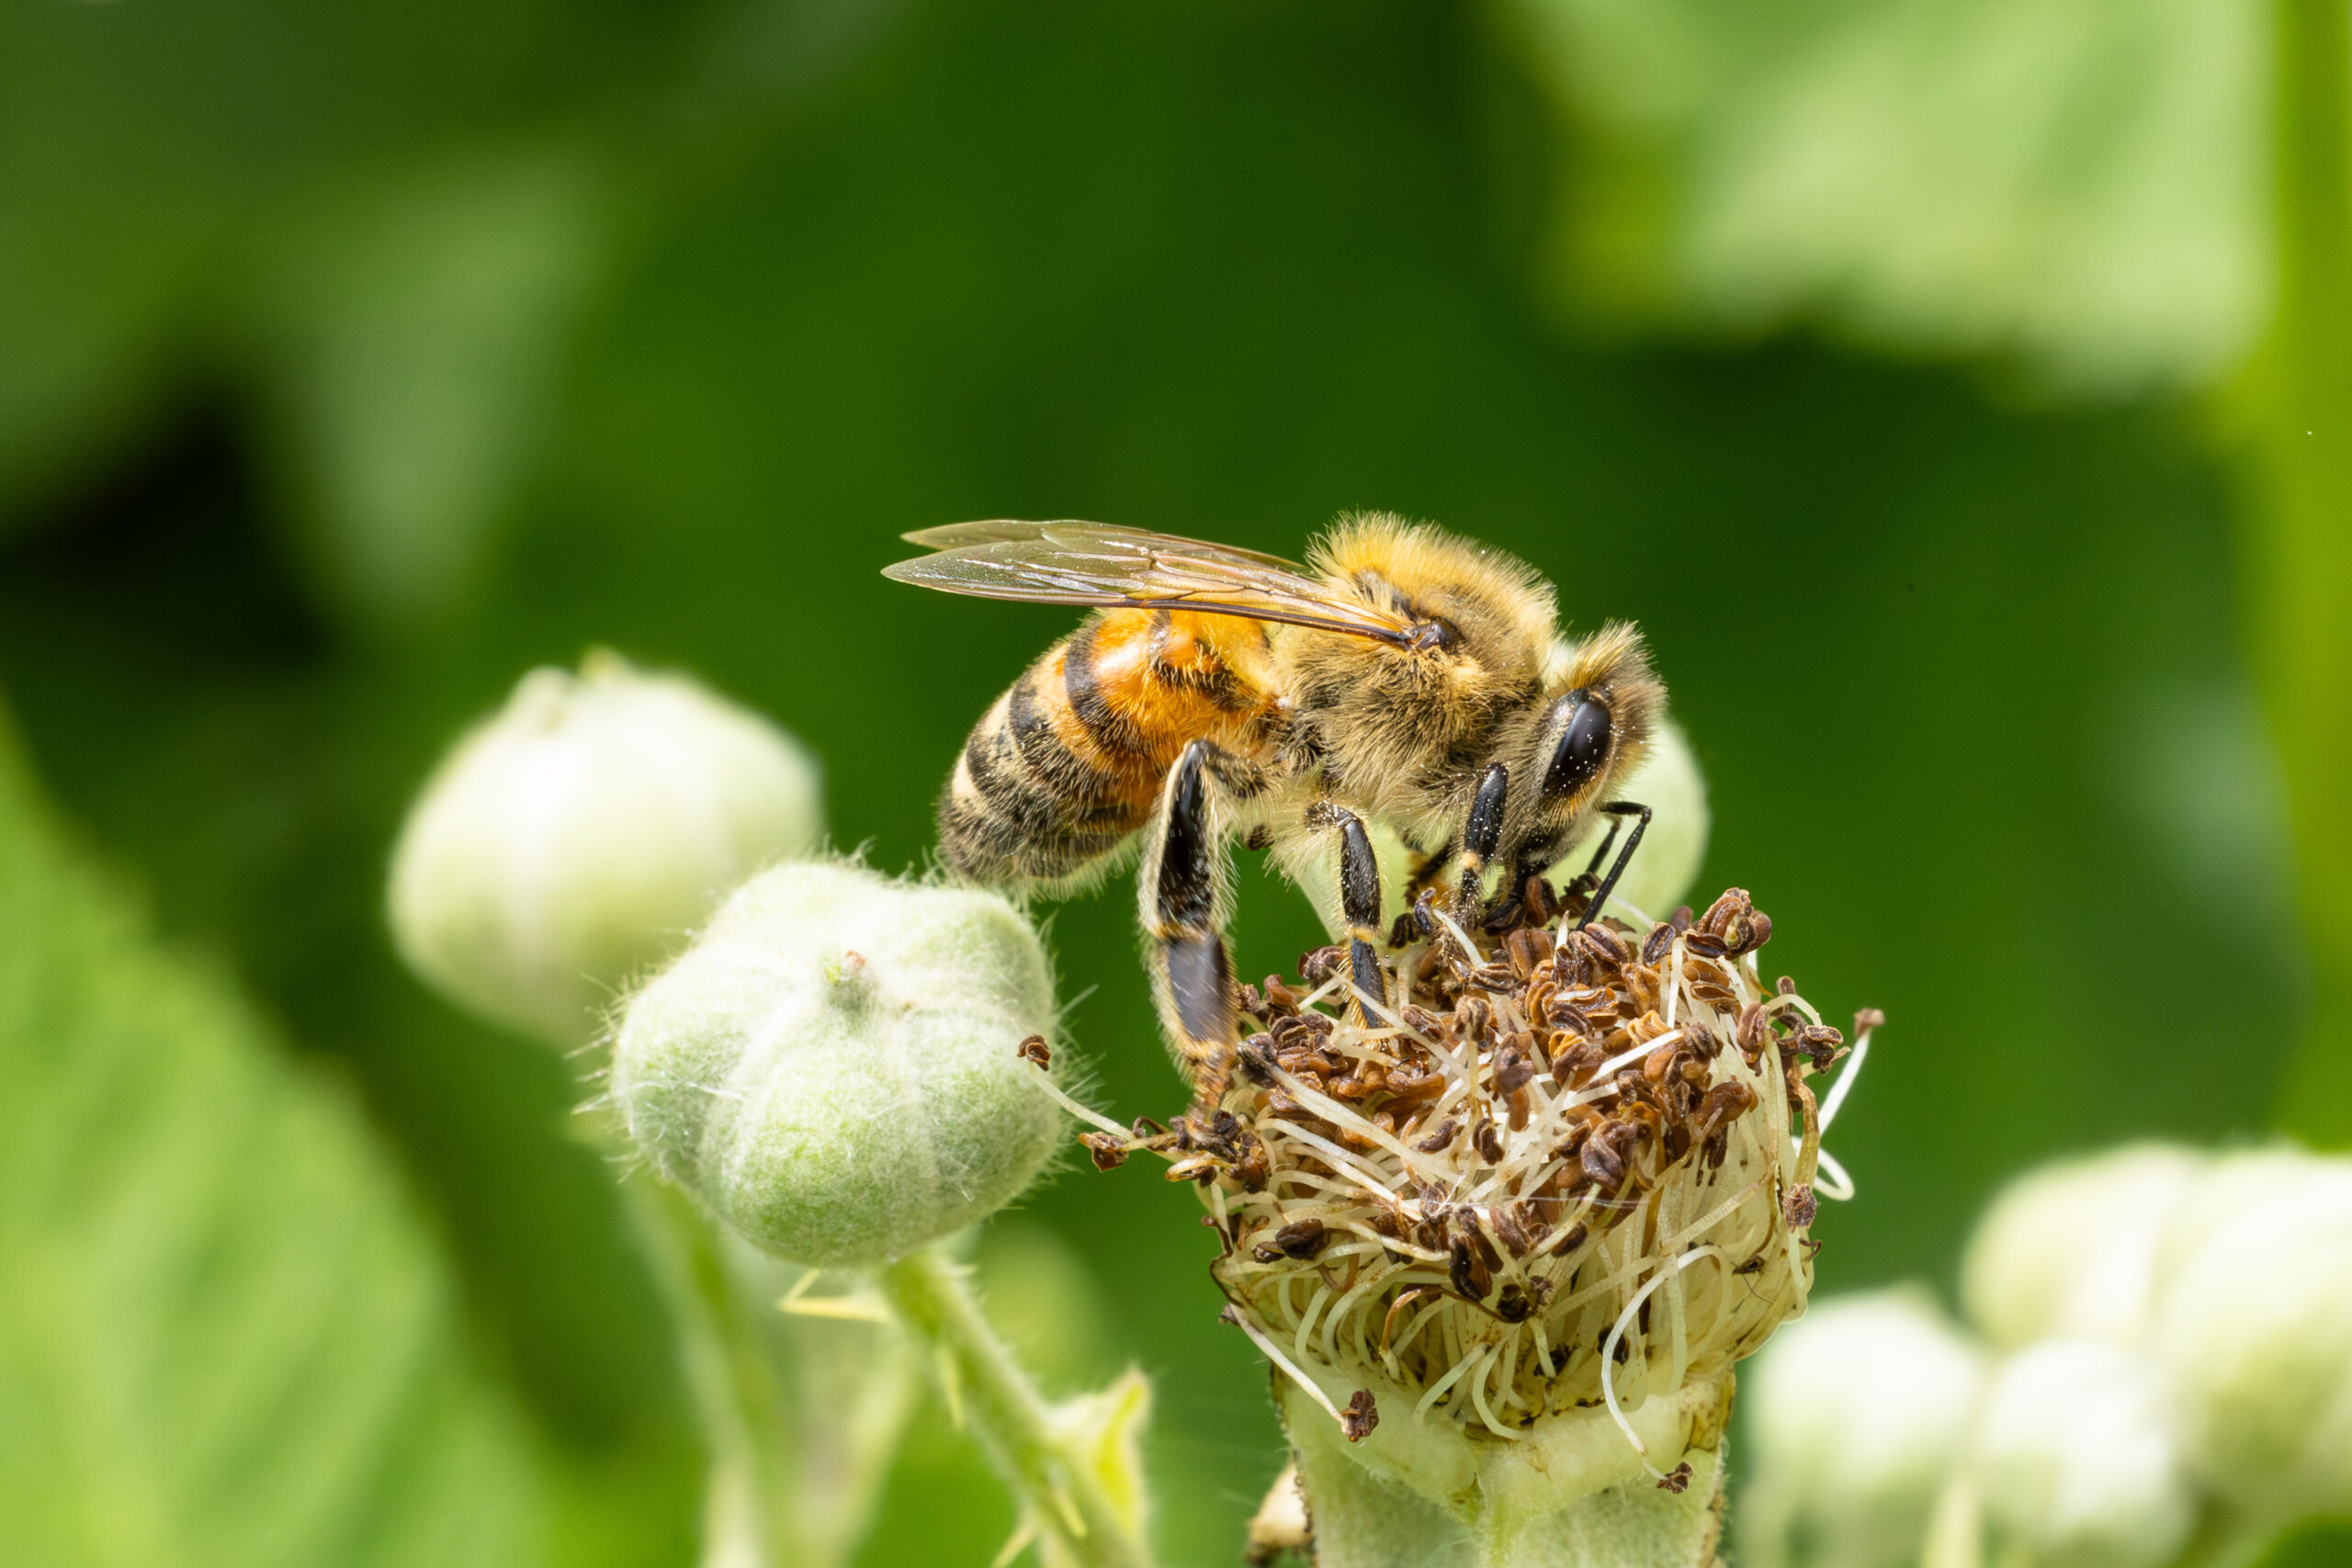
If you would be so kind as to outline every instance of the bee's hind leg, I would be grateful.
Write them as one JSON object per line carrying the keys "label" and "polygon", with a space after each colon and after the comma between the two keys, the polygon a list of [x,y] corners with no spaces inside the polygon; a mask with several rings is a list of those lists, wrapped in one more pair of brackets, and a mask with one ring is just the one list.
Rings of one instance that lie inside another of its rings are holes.
{"label": "bee's hind leg", "polygon": [[1254,786],[1253,770],[1206,740],[1195,739],[1186,747],[1168,774],[1148,837],[1139,879],[1139,905],[1155,999],[1174,1053],[1195,1090],[1195,1107],[1215,1107],[1227,1087],[1238,1044],[1238,1004],[1231,961],[1225,936],[1229,913],[1228,802]]}

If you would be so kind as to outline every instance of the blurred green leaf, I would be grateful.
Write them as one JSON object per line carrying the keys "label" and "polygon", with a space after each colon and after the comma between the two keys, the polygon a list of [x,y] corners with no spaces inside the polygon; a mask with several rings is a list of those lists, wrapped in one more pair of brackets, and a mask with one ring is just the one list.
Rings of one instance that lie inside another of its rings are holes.
{"label": "blurred green leaf", "polygon": [[2286,1533],[2256,1560],[2256,1568],[2340,1568],[2352,1559],[2352,1520],[2324,1519],[2307,1523]]}
{"label": "blurred green leaf", "polygon": [[126,6],[39,0],[0,19],[0,530],[24,515],[21,502],[64,491],[199,385],[229,384],[263,411],[271,457],[324,604],[375,630],[434,624],[469,585],[528,467],[565,345],[643,213],[866,48],[898,15],[900,0],[701,0],[654,8],[622,0],[489,0],[480,5],[235,0]]}
{"label": "blurred green leaf", "polygon": [[2253,0],[1511,0],[1515,29],[1580,137],[1550,269],[1589,306],[1671,315],[1738,331],[1808,317],[1877,346],[2012,355],[2058,381],[2100,389],[2203,381],[2236,364],[2262,325],[2268,288],[2265,16]]}
{"label": "blurred green leaf", "polygon": [[0,732],[0,1562],[49,1565],[509,1565],[535,1561],[539,1527],[532,1463],[507,1414],[469,1371],[435,1255],[348,1102],[279,1058],[254,1021],[216,976],[149,946],[130,901],[67,848],[40,804],[11,735]]}
{"label": "blurred green leaf", "polygon": [[368,626],[428,625],[476,575],[492,531],[530,459],[561,347],[612,245],[616,201],[582,147],[489,147],[329,195],[257,257],[251,303],[284,468],[292,474],[318,596]]}

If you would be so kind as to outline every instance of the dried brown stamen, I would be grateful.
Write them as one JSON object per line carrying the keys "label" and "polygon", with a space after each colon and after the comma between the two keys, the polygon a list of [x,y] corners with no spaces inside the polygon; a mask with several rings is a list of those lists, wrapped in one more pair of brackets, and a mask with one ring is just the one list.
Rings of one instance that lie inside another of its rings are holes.
{"label": "dried brown stamen", "polygon": [[[1771,926],[1742,891],[1637,933],[1611,924],[1578,925],[1579,902],[1531,886],[1498,937],[1467,933],[1431,899],[1415,907],[1412,946],[1394,955],[1383,998],[1355,998],[1338,949],[1306,954],[1303,992],[1272,976],[1243,998],[1268,1028],[1241,1043],[1230,1083],[1204,1127],[1198,1110],[1183,1123],[1170,1178],[1194,1179],[1235,1240],[1212,1270],[1253,1340],[1346,1425],[1338,1391],[1387,1392],[1476,1438],[1510,1442],[1550,1412],[1631,1408],[1692,1378],[1717,1377],[1804,1301],[1814,1192],[1840,1195],[1817,1140],[1839,1096],[1816,1111],[1807,1079],[1838,1059],[1845,1045],[1786,981],[1767,989],[1753,957]],[[1522,919],[1535,908],[1571,911],[1558,928]]]}

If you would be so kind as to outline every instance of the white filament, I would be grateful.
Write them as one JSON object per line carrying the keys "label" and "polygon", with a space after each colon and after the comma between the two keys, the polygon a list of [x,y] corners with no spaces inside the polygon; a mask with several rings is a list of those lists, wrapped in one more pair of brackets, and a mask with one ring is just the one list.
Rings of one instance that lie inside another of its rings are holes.
{"label": "white filament", "polygon": [[1637,1454],[1645,1456],[1645,1465],[1655,1477],[1664,1474],[1646,1462],[1647,1449],[1620,1406],[1613,1384],[1614,1353],[1642,1304],[1661,1284],[1703,1258],[1723,1258],[1719,1248],[1708,1246],[1698,1247],[1673,1260],[1671,1268],[1660,1269],[1640,1287],[1623,1307],[1600,1348],[1601,1382],[1606,1404],[1611,1416]]}
{"label": "white filament", "polygon": [[1872,1030],[1865,1029],[1859,1033],[1851,1054],[1818,1112],[1818,1126],[1825,1134],[1829,1128],[1866,1062]]}

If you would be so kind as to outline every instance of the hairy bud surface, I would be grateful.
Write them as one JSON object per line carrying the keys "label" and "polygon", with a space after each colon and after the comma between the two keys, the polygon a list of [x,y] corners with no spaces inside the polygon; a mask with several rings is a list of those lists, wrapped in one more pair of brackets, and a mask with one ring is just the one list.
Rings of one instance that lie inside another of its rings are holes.
{"label": "hairy bud surface", "polygon": [[691,948],[629,1001],[615,1043],[611,1089],[633,1138],[666,1176],[698,1194],[716,1213],[764,1249],[792,1261],[821,1266],[879,1266],[984,1217],[1019,1195],[1054,1151],[1062,1114],[1023,1047],[1040,1056],[1056,1015],[1047,958],[1034,927],[1004,899],[988,892],[894,882],[856,865],[801,862],[755,876],[729,900]]}

